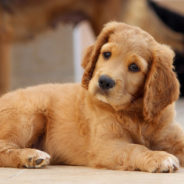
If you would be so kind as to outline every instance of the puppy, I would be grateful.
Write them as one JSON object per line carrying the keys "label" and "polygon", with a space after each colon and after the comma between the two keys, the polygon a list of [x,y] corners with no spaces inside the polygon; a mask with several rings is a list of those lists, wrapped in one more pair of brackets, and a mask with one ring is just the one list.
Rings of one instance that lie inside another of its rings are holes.
{"label": "puppy", "polygon": [[174,122],[174,103],[177,99],[179,94],[179,86],[172,64],[174,55],[172,50],[168,46],[162,45],[155,41],[153,37],[139,28],[127,25],[123,23],[112,22],[106,25],[98,37],[95,44],[88,48],[83,60],[82,65],[84,69],[84,74],[82,80],[82,86],[79,84],[48,84],[16,90],[5,95],[0,98],[0,167],[18,167],[37,168],[50,164],[60,164],[77,165],[120,170],[138,170],[150,172],[173,172],[179,168],[179,163],[184,166],[184,134],[180,127]]}

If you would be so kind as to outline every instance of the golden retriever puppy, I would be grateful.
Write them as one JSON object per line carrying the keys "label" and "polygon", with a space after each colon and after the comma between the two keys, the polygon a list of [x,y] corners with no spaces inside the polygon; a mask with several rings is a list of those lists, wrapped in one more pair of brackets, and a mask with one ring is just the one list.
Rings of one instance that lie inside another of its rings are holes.
{"label": "golden retriever puppy", "polygon": [[37,168],[50,164],[57,164],[80,165],[101,168],[124,170],[138,170],[150,172],[173,172],[179,168],[179,163],[184,166],[184,134],[180,127],[174,122],[174,103],[177,99],[179,94],[179,86],[172,64],[174,55],[172,50],[168,47],[157,42],[149,34],[138,28],[121,23],[113,22],[107,24],[98,37],[96,43],[90,47],[88,49],[82,63],[85,70],[82,81],[82,86],[79,84],[49,84],[26,88],[11,92],[5,95],[0,98],[0,167],[18,167]]}

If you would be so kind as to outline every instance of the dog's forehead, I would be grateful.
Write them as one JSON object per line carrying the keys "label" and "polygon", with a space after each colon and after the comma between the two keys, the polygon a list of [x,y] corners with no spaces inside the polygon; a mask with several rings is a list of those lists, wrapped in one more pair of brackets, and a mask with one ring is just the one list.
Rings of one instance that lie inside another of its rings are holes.
{"label": "dog's forehead", "polygon": [[110,35],[109,36],[109,40],[114,41],[118,43],[125,43],[135,45],[143,45],[145,46],[149,44],[152,44],[154,41],[153,37],[149,34],[141,29],[137,27],[129,26],[124,26],[124,27],[117,29],[113,30],[115,31]]}
{"label": "dog's forehead", "polygon": [[110,42],[118,44],[121,49],[126,53],[129,52],[133,52],[138,54],[145,58],[149,57],[151,53],[151,48],[153,44],[155,41],[152,36],[147,33],[141,29],[131,26],[124,26],[124,27],[117,29],[111,34],[109,36],[108,42]]}

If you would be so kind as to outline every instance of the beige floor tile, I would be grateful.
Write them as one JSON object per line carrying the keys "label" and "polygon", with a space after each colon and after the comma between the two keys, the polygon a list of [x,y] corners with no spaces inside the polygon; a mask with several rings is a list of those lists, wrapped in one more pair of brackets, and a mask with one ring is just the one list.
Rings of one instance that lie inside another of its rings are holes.
{"label": "beige floor tile", "polygon": [[43,184],[41,183],[48,184],[62,184],[60,183],[69,184],[118,184],[122,183],[131,184],[142,184],[146,183],[153,184],[165,184],[163,183],[172,184],[184,184],[184,168],[180,169],[178,172],[174,173],[155,174],[142,172],[138,172],[116,171],[106,170],[94,169],[85,167],[59,166],[50,166],[43,169],[8,169],[0,168],[0,183],[5,184]]}

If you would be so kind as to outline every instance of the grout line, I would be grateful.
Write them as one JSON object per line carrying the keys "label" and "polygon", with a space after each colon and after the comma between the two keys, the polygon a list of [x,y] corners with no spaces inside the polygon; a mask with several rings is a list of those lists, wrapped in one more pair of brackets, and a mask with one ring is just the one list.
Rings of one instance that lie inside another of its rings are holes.
{"label": "grout line", "polygon": [[7,179],[9,180],[22,174],[25,170],[26,169],[23,169],[21,170],[15,174],[11,176],[10,175]]}

